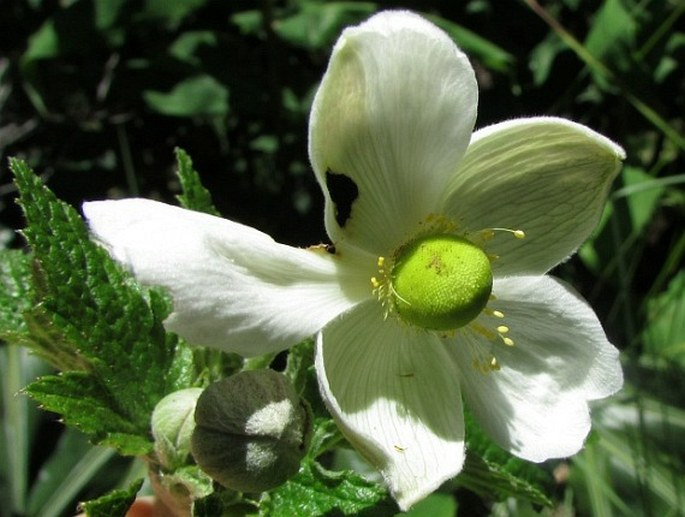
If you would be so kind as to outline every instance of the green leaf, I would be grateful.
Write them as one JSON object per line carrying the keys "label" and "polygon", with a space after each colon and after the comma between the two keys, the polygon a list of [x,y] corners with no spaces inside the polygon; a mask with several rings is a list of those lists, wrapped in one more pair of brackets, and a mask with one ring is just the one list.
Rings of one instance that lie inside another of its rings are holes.
{"label": "green leaf", "polygon": [[437,493],[433,493],[425,499],[419,502],[408,511],[402,514],[404,517],[453,517],[457,515],[457,501],[450,495]]}
{"label": "green leaf", "polygon": [[[511,472],[512,464],[502,464],[484,459],[473,453],[467,453],[463,471],[455,478],[455,483],[487,499],[503,500],[510,497],[526,500],[536,504],[551,507],[552,502],[541,488],[532,482]],[[520,474],[520,468],[513,469]]]}
{"label": "green leaf", "polygon": [[660,200],[667,186],[663,184],[663,180],[655,179],[641,168],[625,166],[622,171],[621,178],[623,183],[623,187],[612,195],[612,201],[620,197],[625,197],[628,207],[632,231],[635,233],[641,232],[652,219],[655,211],[659,206]]}
{"label": "green leaf", "polygon": [[196,465],[186,465],[170,473],[165,473],[160,480],[161,486],[171,493],[188,494],[192,500],[203,498],[213,493],[213,479],[203,471]]}
{"label": "green leaf", "polygon": [[28,44],[26,50],[22,56],[21,61],[22,67],[28,66],[37,60],[48,59],[56,57],[60,53],[59,38],[53,19],[48,19],[39,29],[28,38]]}
{"label": "green leaf", "polygon": [[158,18],[165,19],[171,27],[175,27],[185,18],[193,12],[206,4],[208,0],[146,0],[143,11],[144,15],[154,18]]}
{"label": "green leaf", "polygon": [[[316,372],[314,365],[314,339],[308,338],[294,346],[288,352],[288,357],[286,366],[284,373],[292,382],[298,394],[308,402],[314,416],[319,423],[324,420],[331,420],[330,414],[325,406],[320,394]],[[319,451],[314,454],[319,454],[325,451],[325,449],[319,450],[313,447],[311,451]]]}
{"label": "green leaf", "polygon": [[464,27],[439,16],[432,15],[427,13],[422,13],[423,16],[437,25],[447,33],[457,44],[460,48],[470,56],[482,62],[486,67],[499,72],[507,72],[511,70],[515,62],[514,56],[495,44]]}
{"label": "green leaf", "polygon": [[169,48],[169,53],[174,57],[179,60],[195,66],[202,66],[202,59],[196,55],[198,50],[203,47],[216,47],[218,43],[218,39],[216,33],[209,31],[188,31],[182,33]]}
{"label": "green leaf", "polygon": [[65,423],[73,426],[90,436],[94,442],[114,446],[123,455],[141,455],[149,453],[152,449],[152,444],[147,435],[147,425],[142,429],[126,415],[126,409],[113,407],[117,405],[113,400],[107,400],[111,395],[95,376],[84,372],[68,372],[53,376],[45,376],[28,385],[25,390],[30,396],[41,404],[43,408],[63,415]]}
{"label": "green leaf", "polygon": [[257,35],[263,32],[263,17],[261,12],[257,10],[248,10],[236,13],[231,16],[230,21],[237,26],[243,35]]}
{"label": "green leaf", "polygon": [[326,417],[318,417],[314,419],[314,423],[310,447],[308,454],[311,459],[315,459],[322,454],[332,449],[345,440],[338,427],[331,417]]}
{"label": "green leaf", "polygon": [[[102,452],[109,456],[101,458],[96,468],[103,467],[101,465],[116,454],[112,449],[93,447],[83,433],[71,428],[66,428],[60,436],[56,446],[47,460],[40,466],[40,470],[32,487],[28,501],[28,514],[42,516],[46,514],[60,515],[65,511],[65,507],[92,478],[94,473],[90,465],[92,458],[88,455],[94,451]],[[85,475],[79,475],[78,483],[69,483],[67,478],[74,475],[75,471],[87,467],[90,472]],[[86,458],[89,464],[83,464]],[[65,485],[72,489],[65,490]],[[59,499],[55,505],[55,498]]]}
{"label": "green leaf", "polygon": [[9,514],[26,515],[26,496],[29,486],[31,458],[31,444],[37,434],[39,427],[38,409],[34,403],[20,393],[21,389],[31,380],[50,371],[50,367],[38,358],[29,354],[28,350],[13,344],[2,344],[0,348],[0,481],[0,500]]}
{"label": "green leaf", "polygon": [[535,465],[515,457],[498,446],[477,426],[471,414],[467,412],[465,416],[467,442],[466,447],[467,453],[463,470],[455,479],[455,483],[466,488],[486,498],[501,500],[511,497],[527,500],[533,503],[546,506],[552,506],[550,499],[545,495],[547,486],[551,481],[547,473]]}
{"label": "green leaf", "polygon": [[590,270],[597,275],[605,275],[615,267],[618,260],[632,261],[637,259],[637,255],[628,256],[628,248],[647,230],[661,204],[662,199],[669,186],[682,182],[682,178],[675,176],[660,178],[655,178],[639,167],[625,166],[620,177],[622,187],[614,192],[605,206],[602,217],[591,238],[579,249],[579,256]]}
{"label": "green leaf", "polygon": [[149,419],[154,406],[164,395],[190,385],[194,375],[191,351],[176,336],[166,334],[162,323],[170,309],[170,303],[159,291],[142,289],[102,248],[90,241],[87,228],[74,209],[57,199],[22,161],[10,160],[28,225],[23,232],[33,251],[34,260],[29,298],[32,306],[25,314],[29,336],[25,343],[63,369],[82,371],[41,380],[27,390],[47,407],[63,415],[65,420],[89,433],[95,441],[114,445],[123,452],[136,454],[148,447],[142,445],[149,442]]}
{"label": "green leaf", "polygon": [[28,515],[39,515],[43,517],[58,517],[67,513],[72,510],[71,503],[88,485],[96,485],[104,473],[106,477],[117,460],[115,450],[108,448],[91,446],[83,434],[72,429],[67,429],[62,434],[56,448],[46,463],[44,463],[31,490],[28,509]]}
{"label": "green leaf", "polygon": [[94,11],[94,21],[97,28],[102,31],[113,27],[121,15],[126,3],[126,0],[95,0],[93,5]]}
{"label": "green leaf", "polygon": [[127,489],[115,490],[106,495],[94,500],[80,504],[82,509],[88,517],[115,517],[119,516],[124,517],[134,501],[138,492],[142,486],[143,480],[138,480],[130,485]]}
{"label": "green leaf", "polygon": [[266,517],[290,517],[294,515],[306,515],[314,517],[336,512],[345,515],[372,515],[376,516],[393,515],[397,512],[396,505],[390,500],[385,488],[367,481],[352,471],[336,472],[327,471],[316,462],[304,462],[298,474],[282,486],[263,496],[260,506],[260,515]]}
{"label": "green leaf", "polygon": [[[618,515],[622,516],[663,515],[673,515],[673,509],[682,509],[682,495],[685,490],[685,481],[682,475],[682,460],[671,451],[670,443],[659,451],[641,432],[639,421],[646,418],[637,412],[635,422],[618,429],[597,428],[595,437],[573,461],[578,468],[573,471],[570,480],[578,496],[578,505],[584,515]],[[670,434],[669,442],[677,442],[676,434]],[[599,512],[608,507],[609,511]],[[611,506],[616,510],[611,512]]]}
{"label": "green leaf", "polygon": [[286,367],[284,373],[292,382],[297,392],[300,394],[305,390],[311,376],[312,369],[314,365],[314,340],[309,338],[294,346],[289,351]]}
{"label": "green leaf", "polygon": [[[635,18],[634,12],[629,11],[622,0],[606,0],[595,15],[595,19],[585,41],[585,46],[588,53],[614,70],[630,71],[634,64],[631,58],[635,45],[638,24]],[[596,84],[610,91],[613,87],[604,73],[591,68]]]}
{"label": "green leaf", "polygon": [[635,40],[638,25],[633,14],[628,9],[623,0],[605,0],[596,14],[590,30],[585,41],[586,48],[595,58],[602,59],[622,60],[629,56]]}
{"label": "green leaf", "polygon": [[678,56],[683,54],[685,47],[685,33],[678,32],[671,34],[665,46],[664,52],[660,57],[660,61],[654,72],[654,81],[661,84],[665,81],[680,69],[680,60]]}
{"label": "green leaf", "polygon": [[193,168],[192,160],[186,152],[180,148],[176,148],[175,151],[177,162],[177,174],[181,184],[182,193],[176,197],[180,203],[184,208],[217,216],[221,216],[214,205],[209,191],[202,185],[199,174]]}
{"label": "green leaf", "polygon": [[237,493],[226,489],[221,489],[204,498],[195,500],[192,505],[192,517],[215,517],[219,516],[224,517],[257,517],[258,513],[258,509],[255,502],[242,499]]}
{"label": "green leaf", "polygon": [[530,52],[528,65],[533,75],[534,85],[539,86],[544,84],[550,76],[555,60],[559,54],[568,49],[566,43],[554,32],[550,32],[546,38],[542,41]]}
{"label": "green leaf", "polygon": [[647,322],[645,326],[644,341],[647,353],[665,359],[676,360],[685,367],[685,271],[680,271],[670,282],[665,292],[649,300],[647,304]]}
{"label": "green leaf", "polygon": [[0,338],[10,335],[18,335],[26,333],[26,325],[22,315],[24,311],[28,310],[31,306],[30,300],[28,296],[31,271],[31,257],[25,253],[15,250],[0,250]]}
{"label": "green leaf", "polygon": [[274,21],[274,29],[277,35],[291,44],[313,50],[320,49],[326,49],[331,46],[345,26],[358,23],[375,12],[378,4],[367,2],[354,2],[346,1],[321,3],[308,1],[303,1],[299,12],[286,18]]}
{"label": "green leaf", "polygon": [[143,92],[144,100],[151,109],[165,115],[181,117],[206,116],[225,116],[229,109],[229,93],[227,87],[209,75],[202,74],[180,81],[168,93],[150,90]]}

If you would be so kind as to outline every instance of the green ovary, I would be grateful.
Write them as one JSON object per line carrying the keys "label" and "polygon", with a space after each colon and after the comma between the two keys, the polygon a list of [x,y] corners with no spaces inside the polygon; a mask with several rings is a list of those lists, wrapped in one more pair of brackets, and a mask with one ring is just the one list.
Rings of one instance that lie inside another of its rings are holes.
{"label": "green ovary", "polygon": [[451,235],[432,235],[419,238],[399,249],[395,256],[391,274],[393,304],[398,314],[407,322],[427,329],[444,331],[456,329],[465,325],[477,317],[487,304],[492,288],[492,274],[490,260],[480,247],[463,238]]}

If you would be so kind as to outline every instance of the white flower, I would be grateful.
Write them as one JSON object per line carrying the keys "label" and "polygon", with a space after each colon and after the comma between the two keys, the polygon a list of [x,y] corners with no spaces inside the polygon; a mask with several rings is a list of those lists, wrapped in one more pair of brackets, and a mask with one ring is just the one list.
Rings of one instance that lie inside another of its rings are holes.
{"label": "white flower", "polygon": [[[315,333],[317,337],[316,367],[324,400],[349,441],[380,470],[401,508],[406,509],[462,470],[465,451],[462,399],[495,442],[519,457],[536,462],[571,455],[580,450],[590,427],[588,401],[609,396],[623,385],[617,350],[608,342],[594,312],[568,286],[544,274],[576,250],[596,225],[611,182],[625,154],[620,147],[586,127],[558,118],[525,118],[497,124],[471,134],[476,116],[477,84],[467,58],[442,31],[420,17],[406,12],[386,12],[342,33],[312,107],[309,138],[311,162],[326,199],[325,224],[336,253],[317,247],[302,250],[279,244],[261,232],[233,222],[142,199],[86,203],[83,208],[95,236],[144,283],[165,286],[173,297],[174,310],[165,325],[196,345],[207,345],[250,356],[282,350]],[[431,269],[422,271],[422,253],[432,257]]]}

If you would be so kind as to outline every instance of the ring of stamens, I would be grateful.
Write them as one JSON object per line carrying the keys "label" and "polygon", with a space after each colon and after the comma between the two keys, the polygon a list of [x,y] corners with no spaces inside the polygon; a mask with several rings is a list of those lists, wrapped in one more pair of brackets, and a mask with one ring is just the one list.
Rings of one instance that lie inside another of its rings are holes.
{"label": "ring of stamens", "polygon": [[[377,258],[378,275],[371,277],[372,290],[382,305],[385,319],[391,314],[410,327],[419,328],[429,331],[437,331],[443,336],[452,336],[458,332],[470,332],[481,336],[494,343],[499,342],[506,347],[516,346],[514,340],[509,334],[511,329],[504,323],[505,315],[501,310],[492,308],[489,302],[495,301],[494,295],[490,294],[488,302],[469,321],[450,330],[442,328],[430,328],[412,321],[408,321],[397,309],[397,303],[407,302],[396,290],[393,272],[399,254],[414,242],[429,239],[432,234],[453,235],[455,240],[462,239],[483,250],[490,263],[498,259],[495,255],[485,253],[488,242],[493,238],[496,232],[507,232],[517,239],[525,239],[525,232],[519,229],[497,228],[489,228],[474,232],[465,232],[460,235],[456,232],[458,225],[442,216],[434,216],[426,219],[427,225],[420,230],[413,240],[400,246],[389,260],[382,256]],[[494,346],[489,349],[469,346],[473,359],[473,366],[483,374],[499,370],[502,366],[495,355]],[[482,318],[475,318],[479,313],[500,321],[487,326]]]}

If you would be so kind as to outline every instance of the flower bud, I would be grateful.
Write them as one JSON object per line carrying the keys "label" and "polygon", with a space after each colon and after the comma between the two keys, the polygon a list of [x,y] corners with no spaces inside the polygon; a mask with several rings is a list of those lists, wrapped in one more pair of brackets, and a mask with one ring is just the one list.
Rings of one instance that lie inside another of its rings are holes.
{"label": "flower bud", "polygon": [[202,388],[188,388],[169,394],[158,402],[152,414],[151,423],[152,432],[155,442],[155,451],[158,459],[162,466],[169,470],[173,470],[185,464],[190,452],[190,441],[195,424],[193,416],[197,399],[202,393]]}
{"label": "flower bud", "polygon": [[300,462],[306,451],[311,431],[311,420],[308,409],[300,399],[289,380],[283,375],[272,370],[265,369],[242,372],[212,384],[200,395],[195,412],[196,427],[192,437],[192,453],[198,465],[215,480],[230,489],[242,492],[261,492],[278,486],[298,472]]}

